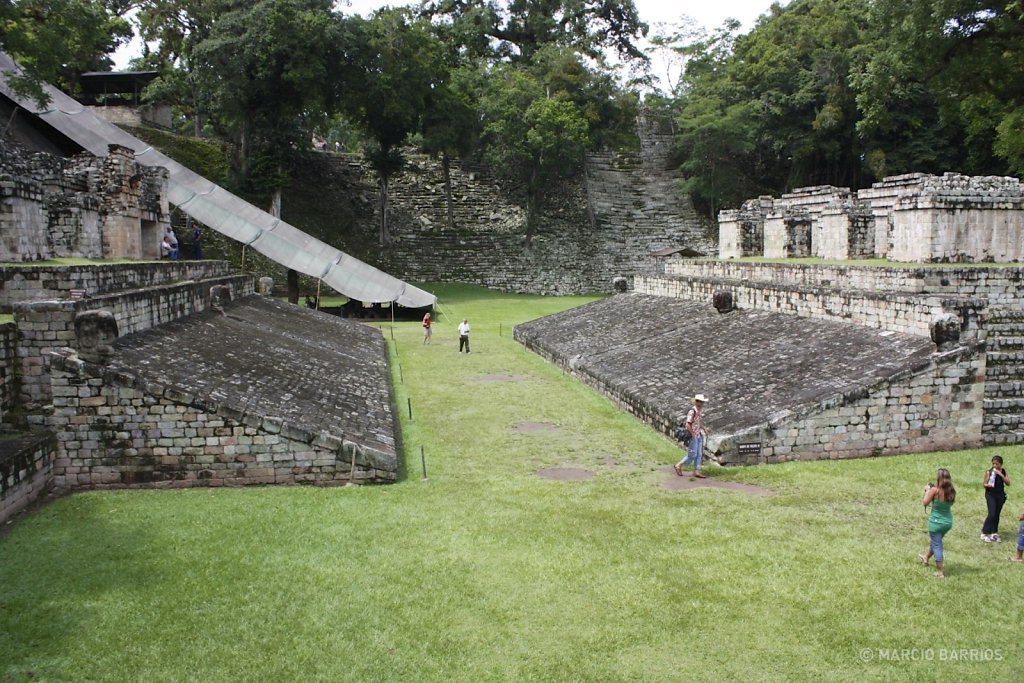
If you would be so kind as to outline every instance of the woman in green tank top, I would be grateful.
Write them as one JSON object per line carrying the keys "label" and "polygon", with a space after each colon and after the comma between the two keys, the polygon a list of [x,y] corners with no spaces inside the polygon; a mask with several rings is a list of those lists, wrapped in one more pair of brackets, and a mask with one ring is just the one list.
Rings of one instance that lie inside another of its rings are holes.
{"label": "woman in green tank top", "polygon": [[930,544],[928,552],[918,557],[926,567],[930,560],[934,555],[936,568],[935,577],[944,578],[943,536],[952,528],[953,520],[951,506],[955,502],[956,492],[951,480],[951,476],[948,469],[940,468],[937,473],[936,482],[929,484],[922,502],[925,507],[932,505],[928,520],[928,530],[930,538]]}

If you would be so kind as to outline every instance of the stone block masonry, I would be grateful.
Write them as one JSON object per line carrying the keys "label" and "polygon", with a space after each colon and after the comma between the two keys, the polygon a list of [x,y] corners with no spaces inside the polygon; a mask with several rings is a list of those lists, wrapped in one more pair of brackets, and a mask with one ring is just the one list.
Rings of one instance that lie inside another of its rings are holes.
{"label": "stone block masonry", "polygon": [[73,322],[76,314],[83,310],[104,309],[113,312],[121,335],[137,333],[206,309],[209,305],[211,285],[228,284],[236,297],[249,295],[255,290],[252,276],[235,275],[199,281],[176,282],[148,288],[113,292],[86,298],[16,304],[13,308],[19,335],[18,351],[21,369],[21,401],[27,410],[36,410],[49,403],[51,395],[49,384],[47,352],[56,348],[77,346]]}
{"label": "stone block masonry", "polygon": [[164,261],[155,262],[74,265],[60,266],[44,264],[11,266],[0,266],[0,312],[11,312],[13,304],[45,300],[66,300],[75,296],[88,297],[163,285],[190,280],[202,280],[238,274],[227,261]]}
{"label": "stone block masonry", "polygon": [[[440,162],[417,156],[392,182],[390,192],[392,244],[367,258],[378,267],[409,280],[472,283],[503,291],[556,295],[612,291],[614,278],[660,274],[663,263],[657,252],[678,246],[709,257],[718,253],[715,241],[688,199],[677,190],[681,179],[669,160],[672,148],[668,122],[658,122],[641,116],[638,120],[640,152],[598,152],[588,155],[582,177],[553,189],[538,218],[538,226],[528,249],[525,243],[525,202],[520,193],[496,180],[488,169],[451,164],[455,227],[448,227]],[[351,175],[353,159],[338,157],[339,169]]]}
{"label": "stone block masonry", "polygon": [[667,435],[685,414],[695,393],[708,393],[707,422],[713,433],[709,446],[723,464],[748,464],[799,459],[854,457],[981,446],[986,359],[983,348],[970,344],[939,354],[929,338],[859,325],[752,310],[719,313],[710,302],[633,294],[614,297],[515,327],[514,338],[608,396],[620,406]]}
{"label": "stone block masonry", "polygon": [[840,320],[853,322],[883,330],[926,336],[930,334],[931,323],[938,314],[950,312],[962,320],[962,336],[984,341],[983,321],[987,304],[986,300],[950,297],[816,287],[789,286],[774,282],[676,277],[638,277],[634,281],[636,292],[696,301],[711,301],[716,291],[725,290],[731,292],[735,307],[742,309],[767,311],[823,320]]}
{"label": "stone block masonry", "polygon": [[19,394],[17,369],[17,327],[12,323],[0,324],[0,423],[7,422],[10,414],[15,406]]}
{"label": "stone block masonry", "polygon": [[385,343],[378,329],[252,295],[226,306],[223,313],[205,311],[154,330],[118,339],[110,366],[89,364],[67,348],[52,355],[53,414],[50,421],[60,446],[54,465],[54,483],[61,488],[87,488],[311,483],[323,485],[395,481],[398,472],[397,443]]}
{"label": "stone block masonry", "polygon": [[3,524],[14,515],[29,505],[52,487],[52,465],[56,442],[54,436],[48,433],[38,433],[0,439],[0,524]]}
{"label": "stone block masonry", "polygon": [[777,199],[762,197],[746,201],[739,209],[719,212],[719,255],[725,258],[762,255],[770,258],[817,257],[829,259],[887,258],[892,261],[956,263],[1011,262],[1024,261],[1024,184],[1012,177],[970,176],[950,173],[939,176],[916,174],[889,177],[853,194],[850,190],[828,186],[800,188]]}
{"label": "stone block masonry", "polygon": [[159,258],[160,237],[170,222],[167,195],[167,170],[160,168],[149,168],[136,163],[131,149],[111,144],[108,156],[101,158],[85,153],[67,159],[43,153],[31,153],[12,145],[0,144],[0,261],[36,261],[61,257],[100,258]]}

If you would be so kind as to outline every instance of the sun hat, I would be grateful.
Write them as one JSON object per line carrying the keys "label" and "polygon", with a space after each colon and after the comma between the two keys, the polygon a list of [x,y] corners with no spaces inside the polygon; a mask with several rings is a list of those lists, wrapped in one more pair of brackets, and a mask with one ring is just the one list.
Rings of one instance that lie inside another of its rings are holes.
{"label": "sun hat", "polygon": [[696,402],[698,401],[703,402],[708,402],[707,398],[704,394],[700,393],[693,397],[693,401]]}

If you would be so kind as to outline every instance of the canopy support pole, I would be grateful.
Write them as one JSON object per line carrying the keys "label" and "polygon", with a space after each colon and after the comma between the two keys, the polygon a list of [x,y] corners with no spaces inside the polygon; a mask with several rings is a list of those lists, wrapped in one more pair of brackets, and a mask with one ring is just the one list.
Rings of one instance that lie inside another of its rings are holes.
{"label": "canopy support pole", "polygon": [[317,281],[317,286],[315,306],[315,310],[320,310],[320,293],[321,281],[319,278]]}

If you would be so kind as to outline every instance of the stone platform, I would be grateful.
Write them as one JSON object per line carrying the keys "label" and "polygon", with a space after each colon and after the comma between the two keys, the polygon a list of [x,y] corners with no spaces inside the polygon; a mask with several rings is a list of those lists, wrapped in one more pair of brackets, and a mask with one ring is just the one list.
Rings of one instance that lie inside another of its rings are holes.
{"label": "stone platform", "polygon": [[[708,302],[637,294],[620,295],[515,327],[515,339],[582,379],[666,435],[685,414],[695,393],[709,395],[705,421],[714,434],[708,447],[724,463],[773,462],[797,458],[853,457],[974,444],[980,437],[983,358],[968,348],[952,354],[938,354],[930,338],[848,323],[784,315],[761,310],[736,310],[721,314]],[[961,439],[955,432],[966,427]]]}
{"label": "stone platform", "polygon": [[261,296],[249,296],[228,307],[223,314],[210,310],[116,341],[113,365],[129,370],[146,382],[170,387],[243,412],[276,417],[286,423],[315,433],[326,430],[363,444],[394,453],[396,427],[391,408],[390,381],[385,340],[378,329]]}
{"label": "stone platform", "polygon": [[175,321],[115,340],[108,364],[99,364],[64,348],[53,354],[51,363],[54,409],[51,424],[61,445],[53,471],[56,486],[61,489],[148,486],[206,486],[309,483],[324,485],[395,481],[398,473],[397,421],[394,417],[386,343],[379,329],[253,294],[219,308],[211,307]]}

